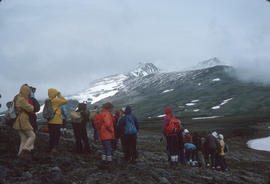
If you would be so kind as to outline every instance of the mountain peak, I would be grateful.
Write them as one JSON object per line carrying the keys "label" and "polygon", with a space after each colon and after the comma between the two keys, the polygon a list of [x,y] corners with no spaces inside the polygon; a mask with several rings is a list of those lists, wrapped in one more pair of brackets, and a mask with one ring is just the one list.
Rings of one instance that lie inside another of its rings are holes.
{"label": "mountain peak", "polygon": [[158,73],[160,70],[160,69],[156,67],[153,63],[142,63],[140,62],[136,68],[135,70],[130,72],[129,75],[133,77],[143,77],[154,73]]}
{"label": "mountain peak", "polygon": [[223,63],[216,57],[213,58],[211,58],[207,60],[199,62],[195,68],[198,69],[210,68],[216,66],[225,64]]}

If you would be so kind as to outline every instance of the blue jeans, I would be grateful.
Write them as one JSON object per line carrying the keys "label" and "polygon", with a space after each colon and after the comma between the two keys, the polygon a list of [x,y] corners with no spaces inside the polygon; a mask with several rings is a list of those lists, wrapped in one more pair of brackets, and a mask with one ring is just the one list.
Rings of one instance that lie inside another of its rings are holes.
{"label": "blue jeans", "polygon": [[102,141],[103,149],[103,153],[102,151],[103,155],[109,156],[112,156],[112,140],[106,140]]}

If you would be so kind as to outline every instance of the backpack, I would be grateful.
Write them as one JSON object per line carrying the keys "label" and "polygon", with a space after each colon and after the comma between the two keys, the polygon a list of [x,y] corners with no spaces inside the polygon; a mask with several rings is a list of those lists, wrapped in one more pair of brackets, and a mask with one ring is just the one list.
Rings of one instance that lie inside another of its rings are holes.
{"label": "backpack", "polygon": [[172,117],[166,129],[166,131],[168,134],[173,133],[180,132],[180,120],[179,120],[174,117]]}
{"label": "backpack", "polygon": [[40,105],[38,101],[34,98],[31,98],[31,100],[33,104],[34,108],[34,112],[39,112],[40,110]]}
{"label": "backpack", "polygon": [[13,101],[11,101],[7,103],[8,111],[7,109],[6,118],[7,121],[6,121],[9,126],[13,126],[13,125],[16,120],[17,115],[16,113],[15,104],[15,100]]}
{"label": "backpack", "polygon": [[127,135],[136,134],[137,132],[137,127],[136,129],[134,118],[128,115],[126,115],[125,118],[125,124],[126,122],[125,127],[125,129],[124,134]]}
{"label": "backpack", "polygon": [[52,106],[51,100],[47,99],[45,102],[45,105],[43,111],[43,118],[47,119],[48,121],[52,119],[53,119],[54,115],[55,117],[56,110],[54,113]]}
{"label": "backpack", "polygon": [[72,120],[72,122],[77,123],[81,123],[83,119],[83,117],[82,117],[80,112],[76,112],[74,111],[70,113],[70,116]]}

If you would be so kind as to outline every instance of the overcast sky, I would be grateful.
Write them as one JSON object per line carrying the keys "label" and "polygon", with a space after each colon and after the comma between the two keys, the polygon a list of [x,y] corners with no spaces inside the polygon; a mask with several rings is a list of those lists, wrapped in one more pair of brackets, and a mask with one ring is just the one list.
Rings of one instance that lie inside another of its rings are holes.
{"label": "overcast sky", "polygon": [[264,0],[206,0],[202,1],[194,0],[84,0],[77,1],[71,0],[46,0],[42,1],[32,0],[3,0],[0,5],[0,92],[4,98],[2,104],[15,95],[23,83],[27,83],[38,88],[37,97],[42,98],[46,96],[48,88],[53,87],[58,89],[65,94],[70,94],[87,87],[92,80],[108,75],[128,71],[135,67],[140,62],[152,62],[165,71],[180,70],[194,65],[200,61],[215,57],[226,63],[239,67],[244,74],[243,78],[257,78],[261,80],[270,79],[270,3]]}

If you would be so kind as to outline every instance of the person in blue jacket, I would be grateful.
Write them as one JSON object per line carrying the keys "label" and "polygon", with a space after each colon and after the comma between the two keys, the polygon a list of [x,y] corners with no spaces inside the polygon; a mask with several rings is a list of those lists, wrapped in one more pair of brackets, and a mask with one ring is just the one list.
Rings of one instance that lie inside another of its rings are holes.
{"label": "person in blue jacket", "polygon": [[139,130],[139,126],[137,118],[132,114],[132,110],[130,106],[127,106],[125,110],[125,116],[121,118],[119,123],[120,129],[121,133],[122,131],[123,139],[123,143],[124,149],[123,149],[126,161],[136,162],[136,160],[138,156],[136,145],[137,145],[137,133]]}

